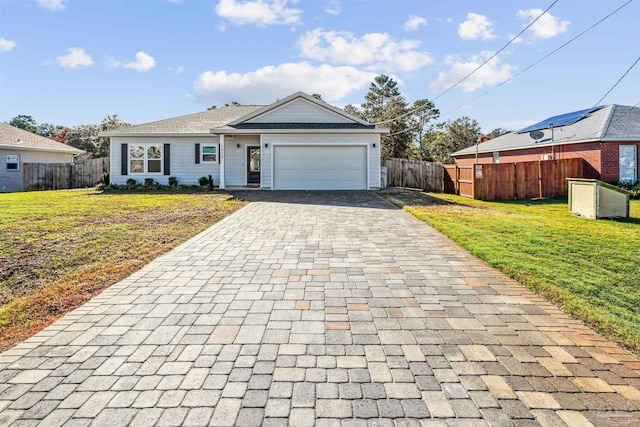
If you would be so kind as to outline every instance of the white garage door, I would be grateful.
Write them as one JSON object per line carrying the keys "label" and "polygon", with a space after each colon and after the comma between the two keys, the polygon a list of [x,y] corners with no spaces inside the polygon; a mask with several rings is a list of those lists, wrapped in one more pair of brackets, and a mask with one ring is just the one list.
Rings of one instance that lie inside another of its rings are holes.
{"label": "white garage door", "polygon": [[274,178],[274,189],[282,190],[367,190],[367,173],[366,146],[275,146],[274,148],[274,163],[273,168]]}

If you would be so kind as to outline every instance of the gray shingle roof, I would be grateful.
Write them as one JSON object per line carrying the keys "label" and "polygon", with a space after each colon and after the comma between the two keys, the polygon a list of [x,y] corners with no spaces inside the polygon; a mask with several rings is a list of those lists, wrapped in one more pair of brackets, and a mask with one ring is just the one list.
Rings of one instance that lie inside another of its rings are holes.
{"label": "gray shingle roof", "polygon": [[220,127],[237,119],[264,107],[263,105],[243,105],[239,106],[229,106],[197,113],[152,122],[119,129],[109,132],[101,132],[100,136],[131,135],[139,134],[156,133],[160,134],[164,133],[205,134],[209,134],[210,129]]}
{"label": "gray shingle roof", "polygon": [[0,123],[0,146],[7,146],[26,149],[35,150],[63,152],[68,152],[76,154],[84,153],[84,151],[76,148],[53,140],[15,127],[5,123]]}
{"label": "gray shingle roof", "polygon": [[[530,137],[528,133],[519,134],[514,132],[489,140],[478,145],[478,152],[483,153],[554,145],[592,140],[620,139],[625,140],[640,140],[640,107],[613,105],[608,105],[577,122],[566,126],[553,128],[553,142],[551,138],[551,130],[544,130],[544,136],[537,142]],[[476,148],[472,146],[451,154],[454,156],[475,154]]]}

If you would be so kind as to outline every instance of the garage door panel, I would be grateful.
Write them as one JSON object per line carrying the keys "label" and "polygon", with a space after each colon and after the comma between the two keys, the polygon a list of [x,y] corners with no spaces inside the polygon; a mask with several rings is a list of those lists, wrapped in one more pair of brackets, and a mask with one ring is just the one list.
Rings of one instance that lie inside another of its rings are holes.
{"label": "garage door panel", "polygon": [[328,190],[349,189],[366,189],[367,176],[366,147],[362,146],[274,146],[274,189],[324,189]]}

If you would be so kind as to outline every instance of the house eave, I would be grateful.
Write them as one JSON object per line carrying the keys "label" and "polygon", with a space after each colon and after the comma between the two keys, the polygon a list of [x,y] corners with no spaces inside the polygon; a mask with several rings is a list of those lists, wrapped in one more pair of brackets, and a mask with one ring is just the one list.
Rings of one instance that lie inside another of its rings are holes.
{"label": "house eave", "polygon": [[[584,139],[586,140],[567,141],[548,143],[541,144],[537,145],[531,145],[527,146],[515,147],[496,149],[486,150],[480,149],[476,152],[479,154],[484,154],[489,153],[511,151],[522,150],[526,150],[535,148],[556,146],[563,145],[567,145],[580,144],[584,143],[614,141],[611,139]],[[465,153],[455,153],[451,154],[452,157],[465,156],[472,156],[476,154],[475,149],[474,151]],[[637,141],[637,139],[622,139],[618,142],[629,141]]]}
{"label": "house eave", "polygon": [[16,150],[35,151],[53,152],[60,153],[64,153],[68,154],[77,155],[83,154],[86,152],[82,150],[74,151],[76,150],[66,150],[53,148],[43,147],[20,146],[16,145],[0,144],[0,149]]}
{"label": "house eave", "polygon": [[97,136],[104,137],[211,137],[211,132],[203,133],[200,132],[196,133],[172,132],[158,132],[160,133],[152,132],[129,133],[109,132],[100,132]]}
{"label": "house eave", "polygon": [[363,129],[294,129],[211,129],[210,133],[216,135],[241,135],[278,134],[388,134],[390,129],[383,128],[365,129]]}

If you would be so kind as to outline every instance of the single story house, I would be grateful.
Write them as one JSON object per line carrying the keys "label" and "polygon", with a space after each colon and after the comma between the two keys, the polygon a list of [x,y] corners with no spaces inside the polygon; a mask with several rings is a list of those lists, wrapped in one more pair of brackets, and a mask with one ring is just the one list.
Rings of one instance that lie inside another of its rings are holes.
{"label": "single story house", "polygon": [[456,164],[467,165],[478,163],[511,163],[531,161],[576,158],[583,158],[585,162],[585,178],[598,179],[609,183],[624,182],[634,182],[638,180],[638,166],[640,150],[640,108],[634,106],[606,105],[551,117],[528,127],[453,153]]}
{"label": "single story house", "polygon": [[166,185],[169,176],[175,176],[180,184],[196,184],[200,177],[212,175],[213,182],[221,188],[238,187],[252,187],[281,190],[359,190],[378,189],[380,185],[380,136],[389,132],[304,93],[298,92],[269,105],[233,105],[207,111],[100,133],[100,136],[110,137],[110,174],[112,184],[125,184],[129,178],[140,182],[149,177]]}
{"label": "single story house", "polygon": [[0,122],[0,192],[11,192],[24,191],[23,174],[23,164],[28,163],[72,163],[75,156],[84,153],[84,151],[16,127]]}

